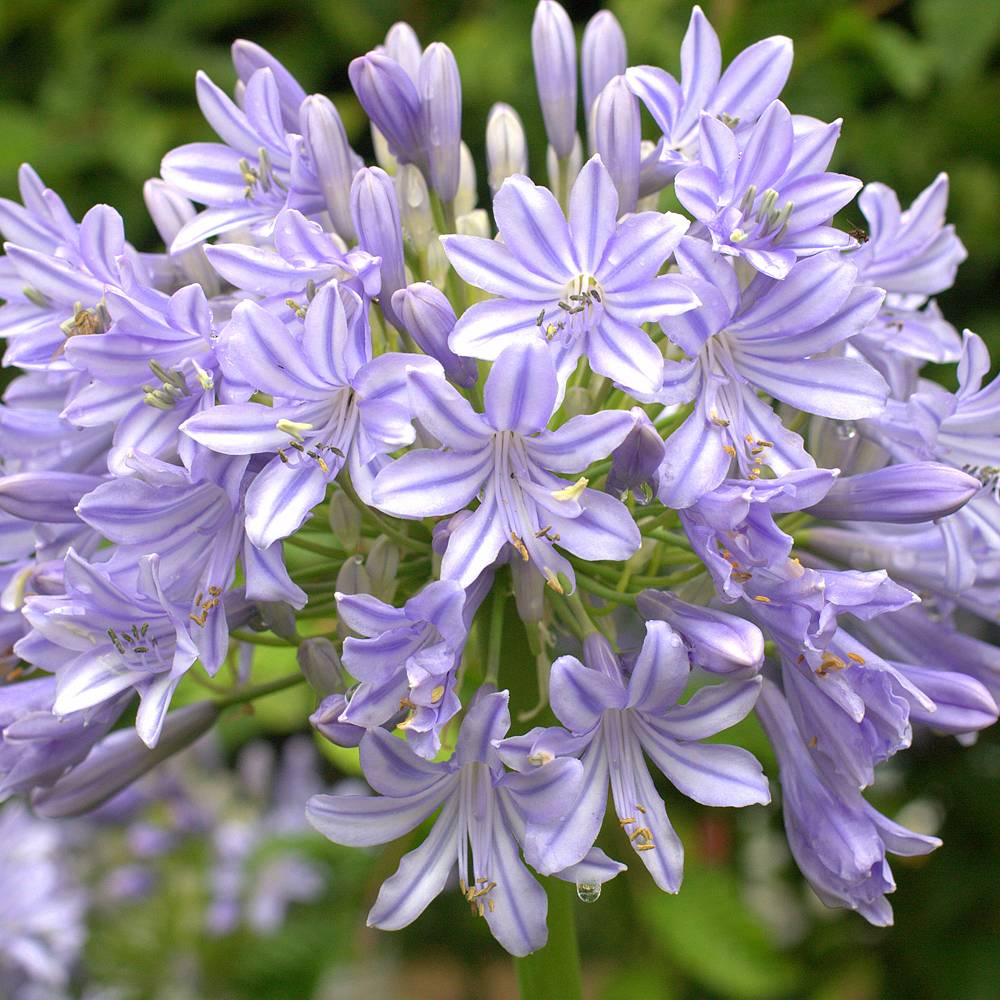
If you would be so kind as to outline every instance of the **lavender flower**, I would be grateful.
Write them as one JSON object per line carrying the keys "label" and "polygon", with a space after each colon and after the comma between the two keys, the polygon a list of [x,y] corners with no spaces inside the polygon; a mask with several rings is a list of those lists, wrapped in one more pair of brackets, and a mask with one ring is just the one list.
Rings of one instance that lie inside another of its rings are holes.
{"label": "lavender flower", "polygon": [[639,546],[639,533],[621,502],[587,487],[586,478],[571,484],[551,473],[580,471],[618,446],[632,425],[631,416],[620,411],[577,417],[555,432],[545,430],[556,404],[558,388],[554,367],[543,342],[534,340],[508,348],[495,362],[485,387],[486,413],[481,416],[439,376],[411,371],[409,381],[413,414],[448,450],[410,452],[384,469],[376,480],[372,502],[386,512],[405,517],[439,516],[460,510],[481,492],[481,502],[475,513],[450,536],[441,575],[467,586],[493,561],[505,545],[512,544],[524,562],[531,562],[552,588],[560,591],[559,574],[575,580],[572,565],[553,548],[556,543],[583,559],[625,559]]}
{"label": "lavender flower", "polygon": [[685,312],[699,305],[696,296],[673,275],[657,275],[686,229],[686,222],[675,214],[641,213],[618,223],[618,196],[606,168],[597,157],[588,162],[572,189],[568,222],[551,193],[518,175],[506,181],[493,204],[503,244],[474,237],[452,236],[442,239],[451,264],[467,281],[499,297],[471,307],[460,317],[449,343],[458,354],[494,360],[507,345],[540,339],[557,347],[561,366],[572,368],[580,354],[586,354],[593,370],[633,390],[656,391],[662,366],[662,354],[640,325]]}
{"label": "lavender flower", "polygon": [[[368,917],[368,925],[392,930],[409,925],[442,890],[457,862],[460,889],[475,915],[483,916],[497,940],[512,954],[524,955],[546,944],[546,896],[520,859],[520,846],[539,828],[559,820],[571,806],[580,781],[580,763],[569,759],[551,760],[519,773],[505,771],[496,747],[510,726],[506,692],[482,694],[463,719],[454,757],[448,762],[428,763],[380,729],[369,732],[361,743],[362,765],[367,779],[379,795],[313,796],[306,809],[310,823],[334,842],[355,846],[383,843],[407,833],[437,810],[441,810],[424,843],[403,858],[396,873],[385,882]],[[621,869],[607,863],[605,879]]]}
{"label": "lavender flower", "polygon": [[626,670],[603,637],[593,632],[584,642],[585,664],[573,657],[561,657],[553,664],[550,692],[555,715],[570,731],[568,736],[557,730],[535,732],[530,754],[579,753],[583,771],[583,786],[570,811],[553,827],[528,833],[526,857],[538,870],[548,874],[564,866],[567,856],[582,857],[597,836],[605,816],[609,780],[617,818],[634,850],[661,889],[677,893],[682,879],[683,848],[667,816],[663,800],[656,791],[643,756],[647,756],[679,791],[705,805],[738,806],[770,802],[767,781],[754,757],[742,748],[697,742],[735,724],[752,709],[761,685],[758,679],[703,688],[682,706],[677,704],[687,685],[691,668],[681,639],[665,622],[649,622],[644,643],[632,666]]}

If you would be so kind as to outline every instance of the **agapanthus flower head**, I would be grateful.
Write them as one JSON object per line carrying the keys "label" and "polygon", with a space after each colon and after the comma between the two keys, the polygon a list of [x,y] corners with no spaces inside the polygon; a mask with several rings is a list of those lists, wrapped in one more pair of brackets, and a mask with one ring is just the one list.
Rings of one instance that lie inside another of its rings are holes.
{"label": "agapanthus flower head", "polygon": [[[311,900],[325,883],[308,859],[285,853],[247,875],[264,832],[300,835],[303,818],[336,843],[370,847],[428,828],[380,890],[368,922],[391,930],[412,922],[451,881],[504,948],[519,957],[545,945],[550,877],[573,883],[585,901],[625,867],[595,848],[612,798],[616,831],[664,891],[679,891],[684,857],[663,788],[711,808],[769,803],[769,781],[746,748],[715,741],[755,709],[777,758],[790,851],[822,900],[889,923],[887,853],[926,854],[938,841],[895,825],[861,798],[884,763],[934,733],[967,743],[998,718],[1000,656],[981,629],[1000,615],[1000,395],[985,342],[969,331],[960,339],[931,297],[950,286],[966,251],[945,218],[948,179],[942,174],[904,212],[892,190],[873,183],[859,197],[870,234],[833,225],[862,182],[829,169],[842,125],[795,114],[778,99],[791,68],[791,40],[765,37],[723,68],[718,36],[695,6],[681,48],[679,81],[662,68],[630,65],[622,25],[604,10],[585,27],[580,55],[570,14],[553,0],[536,7],[529,40],[548,145],[541,174],[530,178],[523,109],[493,103],[484,138],[489,204],[479,205],[474,142],[463,143],[463,88],[455,53],[400,22],[347,72],[371,128],[376,165],[352,150],[354,118],[301,86],[277,59],[249,40],[234,44],[235,96],[198,74],[197,101],[220,140],[173,149],[142,193],[167,252],[137,252],[114,208],[98,204],[77,222],[29,166],[20,171],[21,204],[1,200],[0,331],[14,375],[0,409],[0,796],[28,795],[40,816],[134,816],[136,801],[175,796],[166,782],[133,783],[205,734],[227,711],[303,683],[313,691],[300,723],[358,759],[373,794],[326,794],[314,774],[310,734],[290,741],[280,791],[260,828],[198,816],[187,828],[213,828],[216,856],[209,930],[274,926],[291,900]],[[0,953],[59,987],[60,950],[13,919]],[[255,789],[275,767],[268,752],[247,751],[239,770]],[[957,392],[920,376],[924,362],[957,362]],[[171,835],[149,827],[134,834],[146,859],[162,852]]]}

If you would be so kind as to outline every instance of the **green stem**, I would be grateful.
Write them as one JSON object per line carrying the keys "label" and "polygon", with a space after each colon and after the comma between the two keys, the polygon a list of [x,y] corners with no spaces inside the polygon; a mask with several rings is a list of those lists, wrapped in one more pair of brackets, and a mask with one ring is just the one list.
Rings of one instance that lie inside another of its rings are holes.
{"label": "green stem", "polygon": [[576,576],[578,586],[588,592],[617,604],[623,604],[635,605],[636,601],[634,594],[620,591],[605,586],[578,572]]}
{"label": "green stem", "polygon": [[541,949],[523,958],[515,959],[521,1000],[582,1000],[582,989],[579,950],[577,941],[575,919],[575,894],[573,885],[554,878],[543,878],[543,882],[548,899],[548,943]]}
{"label": "green stem", "polygon": [[484,683],[496,685],[499,672],[502,646],[504,615],[507,596],[501,587],[495,585],[491,603]]}
{"label": "green stem", "polygon": [[361,513],[363,518],[371,521],[377,526],[378,530],[403,547],[411,551],[426,554],[427,547],[386,521],[365,504],[357,494],[352,484],[345,478],[339,482],[345,492]]}
{"label": "green stem", "polygon": [[231,636],[239,641],[262,646],[288,648],[294,645],[298,645],[301,640],[295,642],[278,637],[273,635],[236,630],[231,632]]}
{"label": "green stem", "polygon": [[217,704],[222,708],[229,707],[233,705],[245,703],[289,688],[305,681],[304,674],[298,673],[283,677],[271,682],[245,688],[236,691],[226,697],[217,700]]}

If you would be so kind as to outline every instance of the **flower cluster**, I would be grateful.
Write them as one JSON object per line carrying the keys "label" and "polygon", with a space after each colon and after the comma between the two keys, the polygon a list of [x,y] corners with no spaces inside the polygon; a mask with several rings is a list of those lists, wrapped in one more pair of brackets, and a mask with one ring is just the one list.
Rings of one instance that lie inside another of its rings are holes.
{"label": "flower cluster", "polygon": [[[20,171],[22,204],[1,201],[0,328],[15,375],[2,400],[0,792],[28,795],[43,816],[86,813],[209,729],[226,708],[305,680],[318,692],[312,727],[338,746],[356,748],[372,795],[314,795],[301,803],[314,827],[340,845],[385,844],[436,818],[377,895],[368,923],[389,930],[411,923],[451,881],[508,952],[523,956],[546,943],[546,893],[535,873],[574,882],[586,900],[625,867],[596,846],[610,798],[621,836],[607,848],[634,858],[667,893],[681,888],[684,848],[667,815],[676,794],[715,808],[769,803],[769,783],[756,759],[742,747],[707,741],[755,712],[774,749],[789,845],[802,872],[822,900],[886,925],[893,882],[886,855],[927,853],[939,841],[895,824],[864,799],[879,766],[925,730],[966,739],[998,718],[1000,655],[975,623],[1000,612],[1000,393],[983,340],[949,326],[931,297],[949,287],[966,251],[946,220],[947,178],[942,174],[904,211],[891,190],[828,170],[842,125],[791,113],[779,98],[793,59],[790,39],[765,38],[723,68],[717,35],[696,6],[680,52],[681,80],[654,66],[630,66],[620,25],[605,11],[588,24],[579,58],[573,24],[556,1],[541,0],[530,37],[548,145],[542,185],[530,180],[522,119],[505,103],[492,108],[485,139],[490,209],[478,207],[474,158],[462,140],[462,86],[452,51],[397,23],[379,48],[351,62],[349,80],[371,124],[377,167],[356,155],[334,103],[306,92],[273,56],[248,41],[234,44],[235,96],[199,74],[197,101],[219,140],[173,149],[143,193],[167,251],[137,252],[114,209],[98,204],[78,222],[29,166]],[[296,646],[300,671],[260,684],[252,654]],[[958,363],[956,393],[919,376],[925,363]],[[869,231],[838,229],[834,218],[857,194]],[[687,214],[659,210],[671,195]],[[643,107],[657,133],[643,138]]]}

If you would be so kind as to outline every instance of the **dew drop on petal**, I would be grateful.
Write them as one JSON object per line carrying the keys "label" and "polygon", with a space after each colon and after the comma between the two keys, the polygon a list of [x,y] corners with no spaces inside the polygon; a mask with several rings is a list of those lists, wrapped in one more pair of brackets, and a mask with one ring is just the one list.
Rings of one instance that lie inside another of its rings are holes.
{"label": "dew drop on petal", "polygon": [[844,421],[836,423],[836,434],[842,440],[851,440],[857,436],[857,425],[852,421]]}
{"label": "dew drop on petal", "polygon": [[586,881],[576,883],[576,889],[578,897],[582,902],[589,903],[597,901],[601,894],[601,884],[593,882]]}

